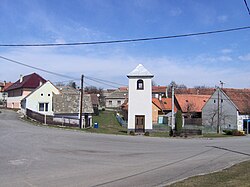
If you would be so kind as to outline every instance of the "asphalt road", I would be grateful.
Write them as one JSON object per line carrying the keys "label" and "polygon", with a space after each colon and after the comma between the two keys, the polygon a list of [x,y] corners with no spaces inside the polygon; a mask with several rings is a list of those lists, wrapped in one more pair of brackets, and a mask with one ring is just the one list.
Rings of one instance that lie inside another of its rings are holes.
{"label": "asphalt road", "polygon": [[35,126],[23,121],[19,120],[16,113],[8,111],[1,110],[0,117],[0,186],[9,187],[15,186],[22,187],[33,186],[46,187],[69,187],[82,186],[86,187],[99,186],[111,186],[115,187],[124,186],[164,186],[174,181],[198,174],[206,173],[221,169],[242,161],[250,159],[250,137],[223,138],[211,139],[193,139],[155,138],[139,136],[124,136],[93,134],[70,130],[63,130],[59,129]]}

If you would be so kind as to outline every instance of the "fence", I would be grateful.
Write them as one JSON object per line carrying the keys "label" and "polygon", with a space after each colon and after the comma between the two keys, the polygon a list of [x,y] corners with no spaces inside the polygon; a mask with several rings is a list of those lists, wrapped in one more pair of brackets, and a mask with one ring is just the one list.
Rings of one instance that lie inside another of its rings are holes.
{"label": "fence", "polygon": [[123,119],[120,115],[116,115],[116,118],[121,126],[125,128],[127,128],[127,122],[124,120]]}
{"label": "fence", "polygon": [[63,126],[78,127],[79,125],[79,120],[74,118],[66,117],[68,118],[60,117],[55,117],[47,115],[45,115],[32,111],[33,110],[26,109],[26,113],[27,117],[28,117],[37,121],[41,123],[47,124],[50,125],[58,125]]}

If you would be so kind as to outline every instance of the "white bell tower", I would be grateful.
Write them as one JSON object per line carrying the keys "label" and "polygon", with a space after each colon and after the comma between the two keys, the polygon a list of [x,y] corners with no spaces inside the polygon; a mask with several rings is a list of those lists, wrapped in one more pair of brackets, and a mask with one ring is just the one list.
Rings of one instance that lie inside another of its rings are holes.
{"label": "white bell tower", "polygon": [[152,129],[152,79],[154,75],[149,72],[143,65],[139,64],[134,70],[127,75],[129,79],[129,85],[128,106],[128,132],[133,131],[140,133],[153,130]]}

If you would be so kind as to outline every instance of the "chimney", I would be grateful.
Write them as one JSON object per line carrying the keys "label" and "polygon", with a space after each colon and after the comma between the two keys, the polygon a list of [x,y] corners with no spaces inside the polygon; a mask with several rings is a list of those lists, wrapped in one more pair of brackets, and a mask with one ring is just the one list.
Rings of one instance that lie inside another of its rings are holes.
{"label": "chimney", "polygon": [[39,85],[40,87],[43,83],[41,80],[39,83]]}
{"label": "chimney", "polygon": [[20,83],[22,83],[23,79],[23,75],[20,75]]}
{"label": "chimney", "polygon": [[4,86],[6,86],[6,81],[4,81]]}
{"label": "chimney", "polygon": [[159,95],[159,99],[161,102],[162,98],[162,95],[160,93]]}

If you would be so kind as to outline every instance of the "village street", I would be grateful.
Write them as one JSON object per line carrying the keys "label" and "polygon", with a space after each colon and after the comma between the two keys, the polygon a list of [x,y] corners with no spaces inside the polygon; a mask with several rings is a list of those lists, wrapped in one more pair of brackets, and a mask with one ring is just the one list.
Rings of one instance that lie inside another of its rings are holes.
{"label": "village street", "polygon": [[94,134],[77,131],[35,126],[23,121],[19,120],[15,112],[1,110],[0,117],[0,186],[8,187],[15,186],[21,187],[32,186],[46,187],[55,186],[135,186],[163,186],[168,183],[197,174],[205,173],[221,169],[250,158],[250,136],[242,137],[228,138],[206,139],[155,138],[140,136],[118,136],[112,135]]}

